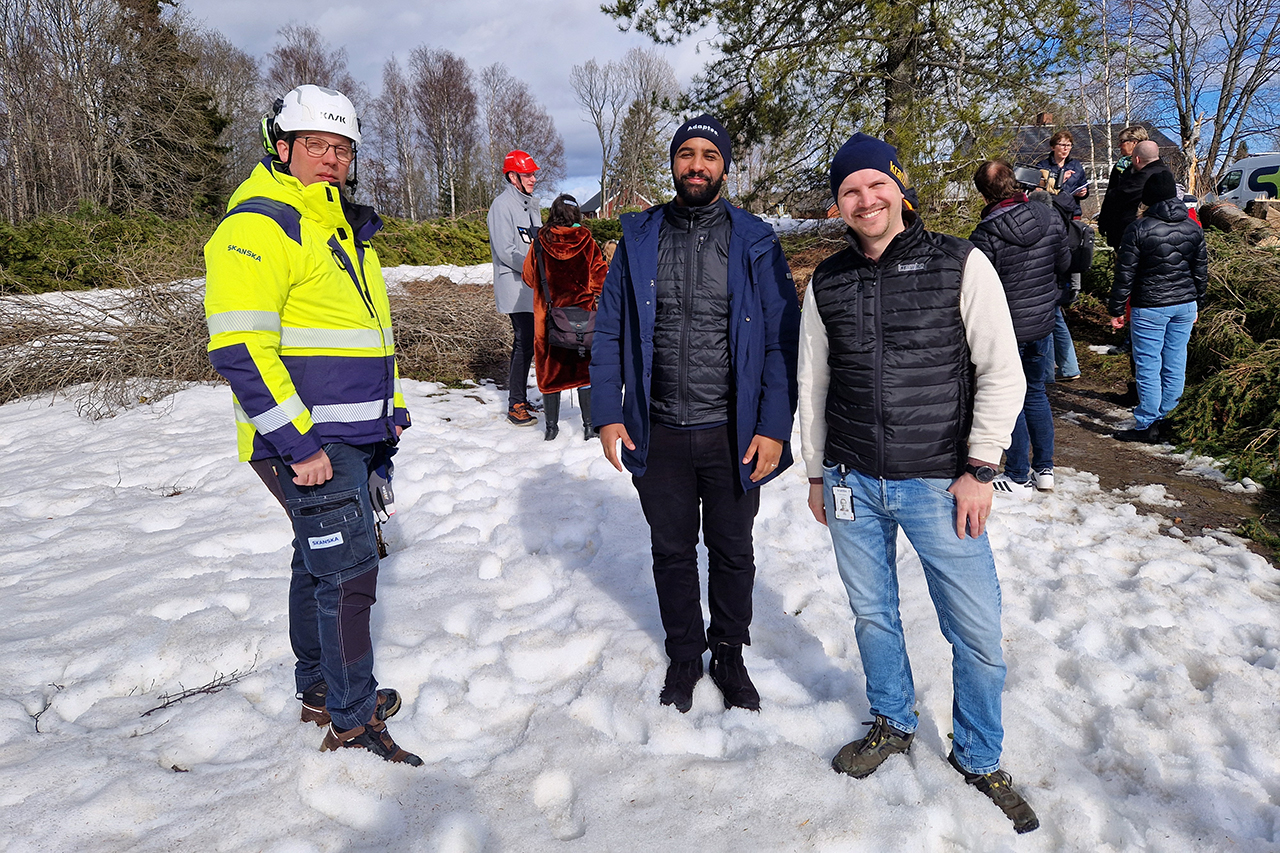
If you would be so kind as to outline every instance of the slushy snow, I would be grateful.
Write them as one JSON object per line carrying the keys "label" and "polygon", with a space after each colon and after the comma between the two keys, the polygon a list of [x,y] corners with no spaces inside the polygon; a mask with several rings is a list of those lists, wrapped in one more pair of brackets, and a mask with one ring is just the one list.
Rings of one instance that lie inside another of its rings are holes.
{"label": "slushy snow", "polygon": [[[247,465],[236,462],[230,389],[203,385],[97,423],[77,417],[72,402],[20,401],[0,407],[0,596],[0,851],[450,851],[1112,851],[1275,850],[1280,839],[1280,751],[1276,740],[1280,593],[1276,571],[1229,534],[1166,536],[1145,508],[1170,502],[1161,487],[1104,493],[1091,473],[1057,469],[1057,492],[998,504],[989,529],[1003,588],[1007,680],[1004,766],[1041,817],[1041,830],[1017,837],[1005,816],[945,763],[951,722],[950,660],[913,551],[900,540],[902,611],[917,684],[920,728],[912,750],[862,781],[832,773],[830,759],[869,719],[852,622],[826,533],[806,509],[807,482],[797,466],[764,489],[755,535],[758,568],[749,667],[762,696],[762,712],[725,711],[717,688],[704,678],[687,716],[657,704],[666,662],[650,569],[648,530],[629,478],[608,465],[597,441],[583,441],[577,406],[566,393],[559,440],[505,422],[505,394],[489,384],[455,390],[409,380],[404,386],[414,421],[396,458],[397,515],[386,528],[391,554],[382,564],[374,626],[377,677],[406,701],[389,728],[402,746],[423,756],[424,768],[393,765],[357,750],[320,754],[321,729],[298,722],[285,610],[291,535],[285,516]],[[238,682],[144,715],[170,696],[235,674]]]}

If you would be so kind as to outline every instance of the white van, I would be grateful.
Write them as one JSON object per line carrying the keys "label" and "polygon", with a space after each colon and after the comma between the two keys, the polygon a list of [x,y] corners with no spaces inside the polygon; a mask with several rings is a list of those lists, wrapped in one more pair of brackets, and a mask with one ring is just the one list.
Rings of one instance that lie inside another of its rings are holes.
{"label": "white van", "polygon": [[1232,164],[1218,183],[1215,189],[1218,201],[1230,202],[1241,207],[1254,198],[1280,198],[1280,153],[1265,153],[1244,158]]}

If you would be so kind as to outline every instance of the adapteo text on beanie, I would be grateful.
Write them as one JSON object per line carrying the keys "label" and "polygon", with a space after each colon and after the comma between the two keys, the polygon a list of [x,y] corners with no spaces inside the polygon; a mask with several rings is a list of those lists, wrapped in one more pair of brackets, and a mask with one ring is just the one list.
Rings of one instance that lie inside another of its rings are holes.
{"label": "adapteo text on beanie", "polygon": [[677,129],[670,146],[670,159],[673,163],[676,153],[684,142],[693,137],[707,138],[717,148],[724,162],[726,172],[732,162],[730,137],[720,122],[708,114],[703,114],[687,121]]}
{"label": "adapteo text on beanie", "polygon": [[840,186],[849,175],[864,169],[873,169],[887,174],[898,184],[905,196],[908,192],[909,181],[899,162],[896,148],[882,140],[860,132],[854,134],[837,152],[833,159],[830,174],[832,197],[838,200]]}

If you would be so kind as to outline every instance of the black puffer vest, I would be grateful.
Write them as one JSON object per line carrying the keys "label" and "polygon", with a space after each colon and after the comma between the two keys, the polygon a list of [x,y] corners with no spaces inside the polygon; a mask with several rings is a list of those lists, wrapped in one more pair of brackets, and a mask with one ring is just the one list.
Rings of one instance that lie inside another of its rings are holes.
{"label": "black puffer vest", "polygon": [[704,207],[687,208],[673,202],[666,205],[659,235],[656,286],[657,296],[651,388],[651,419],[674,427],[726,422],[729,417],[732,383],[729,335],[728,252],[731,230],[728,211],[720,201]]}
{"label": "black puffer vest", "polygon": [[810,284],[828,336],[830,380],[825,410],[827,430],[825,457],[871,476],[894,480],[923,477],[954,478],[961,473],[968,457],[967,440],[972,414],[974,375],[960,310],[960,288],[966,260],[973,247],[968,241],[924,230],[919,218],[913,218],[906,230],[892,241],[878,262],[869,261],[852,238],[850,247],[825,260],[815,271]]}

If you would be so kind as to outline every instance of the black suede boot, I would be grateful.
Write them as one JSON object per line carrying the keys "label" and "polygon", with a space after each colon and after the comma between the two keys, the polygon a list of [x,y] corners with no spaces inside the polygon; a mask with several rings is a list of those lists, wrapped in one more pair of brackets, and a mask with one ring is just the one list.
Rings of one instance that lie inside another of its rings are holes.
{"label": "black suede boot", "polygon": [[579,404],[582,414],[584,433],[584,440],[588,440],[599,437],[599,431],[593,426],[591,412],[591,395],[590,386],[585,386],[578,389],[578,396]]}
{"label": "black suede boot", "polygon": [[701,656],[695,659],[684,661],[671,661],[667,669],[664,685],[660,695],[660,704],[665,705],[673,705],[682,713],[687,713],[691,708],[694,688],[703,675],[703,664]]}
{"label": "black suede boot", "polygon": [[710,669],[712,680],[721,691],[726,708],[739,707],[754,711],[760,711],[760,697],[750,678],[742,658],[742,644],[718,643],[713,651]]}
{"label": "black suede boot", "polygon": [[560,392],[543,394],[545,430],[544,440],[549,441],[554,440],[558,435],[558,420],[560,408]]}

